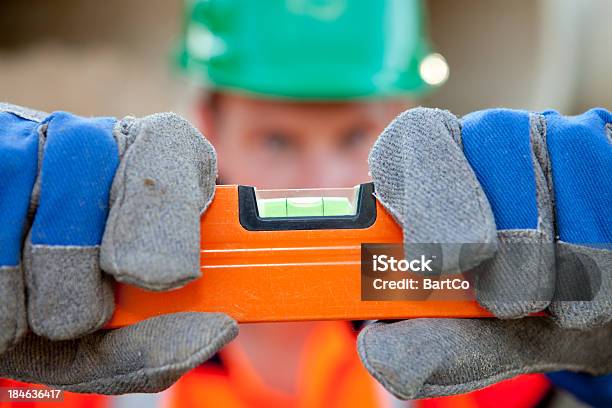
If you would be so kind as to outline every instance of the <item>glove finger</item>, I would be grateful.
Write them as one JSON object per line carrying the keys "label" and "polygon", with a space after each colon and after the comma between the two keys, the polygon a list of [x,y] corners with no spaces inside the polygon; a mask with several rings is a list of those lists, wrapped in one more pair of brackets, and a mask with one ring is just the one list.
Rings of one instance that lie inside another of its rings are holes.
{"label": "glove finger", "polygon": [[[469,269],[494,255],[496,248],[496,232],[494,219],[487,199],[461,149],[459,122],[450,112],[435,109],[417,108],[406,111],[398,116],[382,133],[371,150],[369,158],[370,171],[375,185],[377,197],[403,227],[405,248],[414,248],[427,251],[427,244],[442,244],[443,263],[442,272],[449,272],[456,268],[461,253],[461,266],[463,270]],[[439,251],[440,245],[433,245],[433,252]]]}
{"label": "glove finger", "polygon": [[123,121],[121,133],[116,136],[124,152],[111,192],[112,206],[108,220],[101,251],[101,264],[103,269],[119,280],[151,290],[164,290],[179,287],[200,276],[200,242],[199,217],[213,198],[216,175],[216,156],[212,145],[194,128],[185,120],[173,113],[152,115],[138,120],[128,118]]}
{"label": "glove finger", "polygon": [[24,250],[24,266],[28,297],[28,317],[30,326],[36,334],[57,340],[72,338],[95,330],[102,326],[111,315],[114,305],[111,284],[108,278],[101,273],[99,266],[99,247],[108,211],[109,191],[119,158],[117,146],[112,136],[112,130],[116,120],[108,118],[87,119],[60,112],[51,115],[43,124],[45,139],[39,175],[34,189],[38,197],[38,206]]}
{"label": "glove finger", "polygon": [[582,329],[598,326],[612,321],[612,178],[609,173],[612,166],[612,114],[604,109],[594,109],[581,115],[570,117],[565,117],[555,112],[544,112],[547,123],[547,144],[553,171],[558,241],[557,246],[557,289],[549,310],[557,323],[564,327]]}
{"label": "glove finger", "polygon": [[517,318],[546,309],[553,295],[555,282],[553,237],[554,233],[552,204],[549,190],[550,178],[550,164],[545,143],[545,122],[542,116],[522,111],[495,109],[468,114],[462,121],[462,136],[464,152],[486,194],[493,211],[497,228],[498,252],[494,258],[478,266],[473,272],[478,302],[500,318]]}
{"label": "glove finger", "polygon": [[552,317],[562,328],[586,329],[607,324],[612,321],[612,251],[604,249],[571,244],[564,242],[557,242],[557,285],[554,299],[549,308]]}
{"label": "glove finger", "polygon": [[519,320],[475,319],[414,319],[391,324],[375,323],[365,328],[358,337],[358,350],[364,366],[389,392],[402,399],[428,398],[469,392],[520,374],[564,370],[580,371],[596,375],[612,372],[612,350],[609,346],[609,340],[612,335],[612,324],[589,332],[562,329],[546,318],[527,318]]}
{"label": "glove finger", "polygon": [[14,345],[24,335],[27,328],[24,287],[21,263],[21,247],[26,228],[28,209],[36,177],[40,125],[39,120],[43,113],[26,110],[9,104],[0,104],[0,129],[4,130],[0,136],[0,226],[0,297],[0,354]]}
{"label": "glove finger", "polygon": [[234,338],[238,331],[237,324],[226,315],[213,313],[179,313],[155,317],[117,330],[103,330],[75,340],[53,342],[30,334],[15,348],[0,357],[0,376],[22,381],[39,383],[75,392],[106,394],[116,394],[142,392],[158,392],[170,386],[183,374],[211,357],[216,351]]}

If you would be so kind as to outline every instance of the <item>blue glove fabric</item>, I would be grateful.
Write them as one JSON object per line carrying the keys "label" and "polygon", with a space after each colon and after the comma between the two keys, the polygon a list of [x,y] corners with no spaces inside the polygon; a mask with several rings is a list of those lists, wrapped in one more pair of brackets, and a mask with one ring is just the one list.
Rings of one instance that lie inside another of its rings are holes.
{"label": "blue glove fabric", "polygon": [[[554,190],[556,229],[559,241],[597,247],[612,248],[612,141],[610,137],[612,114],[604,109],[593,109],[579,116],[567,117],[552,111],[543,113],[546,124],[546,144],[551,166],[551,173]],[[463,118],[462,135],[464,152],[485,192],[492,207],[498,229],[535,229],[538,223],[538,207],[536,201],[535,175],[531,157],[530,138],[530,113],[523,111],[496,109],[472,113]],[[612,375],[597,377],[571,372],[558,372],[548,375],[553,383],[569,391],[582,400],[594,406],[612,406]]]}
{"label": "blue glove fabric", "polygon": [[31,235],[32,245],[93,246],[101,243],[109,208],[109,192],[119,161],[118,147],[112,135],[112,130],[116,120],[111,118],[97,118],[87,119],[63,112],[55,112],[43,122],[47,127],[47,135],[41,172],[40,197]]}
{"label": "blue glove fabric", "polygon": [[462,137],[464,152],[486,194],[494,214],[498,230],[511,229],[536,229],[538,221],[538,211],[536,203],[536,185],[531,156],[530,135],[530,121],[528,112],[503,109],[495,109],[475,112],[465,116],[462,121]]}
{"label": "blue glove fabric", "polygon": [[[612,121],[612,114],[604,109],[593,109],[579,116],[567,117],[552,111],[545,112],[547,133],[546,138],[552,169],[558,235],[561,241],[579,244],[610,244],[612,240],[612,145],[607,128]],[[530,151],[530,121],[528,112],[499,109],[471,113],[463,118],[462,135],[465,155],[473,168],[492,206],[498,229],[536,228],[538,213],[535,198],[535,180]]]}
{"label": "blue glove fabric", "polygon": [[100,244],[108,211],[109,190],[119,161],[118,149],[112,135],[115,120],[110,118],[86,119],[62,112],[53,113],[41,123],[9,112],[0,112],[0,226],[0,266],[17,266],[20,261],[20,249],[25,232],[27,212],[38,169],[39,126],[47,126],[47,136],[41,172],[39,204],[32,228],[32,243],[36,245],[91,246]]}
{"label": "blue glove fabric", "polygon": [[21,254],[21,244],[24,231],[29,203],[37,172],[37,159],[39,138],[37,129],[39,125],[36,121],[23,118],[8,112],[0,112],[0,226],[0,267],[4,266],[8,267],[17,266],[20,262]]}
{"label": "blue glove fabric", "polygon": [[556,216],[559,239],[566,242],[612,248],[612,142],[608,128],[612,122],[612,114],[604,109],[593,109],[583,114],[573,117],[564,117],[553,111],[545,112],[548,134],[547,138],[552,168],[552,175],[555,193]]}

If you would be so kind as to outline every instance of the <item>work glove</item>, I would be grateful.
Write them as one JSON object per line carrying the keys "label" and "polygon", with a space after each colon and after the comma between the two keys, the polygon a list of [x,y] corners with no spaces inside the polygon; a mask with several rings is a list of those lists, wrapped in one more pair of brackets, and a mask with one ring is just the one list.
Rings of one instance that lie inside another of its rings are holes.
{"label": "work glove", "polygon": [[237,334],[237,324],[223,314],[181,313],[156,317],[118,330],[100,330],[114,312],[113,279],[156,291],[180,287],[199,277],[199,218],[213,197],[216,174],[216,156],[213,148],[188,122],[172,113],[158,114],[139,119],[130,117],[118,121],[112,118],[81,118],[65,112],[56,112],[50,115],[7,104],[0,104],[0,307],[0,376],[77,392],[116,394],[132,392],[156,392],[167,388],[185,372],[206,360]]}
{"label": "work glove", "polygon": [[[430,243],[438,244],[445,258],[454,260],[442,266],[442,271],[467,271],[478,301],[498,319],[416,319],[389,323],[377,322],[366,327],[358,336],[358,350],[363,363],[372,375],[393,394],[402,399],[428,398],[468,392],[520,374],[565,370],[600,375],[612,372],[612,115],[603,109],[596,109],[575,117],[564,117],[555,112],[535,113],[498,109],[472,113],[460,120],[446,110],[418,108],[404,112],[387,127],[370,152],[369,163],[377,197],[403,228],[405,248],[427,248]],[[543,311],[547,317],[526,317]]]}

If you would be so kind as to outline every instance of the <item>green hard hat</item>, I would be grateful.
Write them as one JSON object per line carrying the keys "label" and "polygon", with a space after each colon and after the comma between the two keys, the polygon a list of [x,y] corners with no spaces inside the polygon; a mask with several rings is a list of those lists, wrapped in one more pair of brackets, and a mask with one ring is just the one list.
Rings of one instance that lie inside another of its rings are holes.
{"label": "green hard hat", "polygon": [[187,2],[184,30],[178,57],[180,66],[209,88],[237,90],[266,96],[313,100],[334,100],[402,95],[419,95],[446,79],[448,68],[441,55],[432,53],[423,28],[423,8],[420,0],[191,0]]}

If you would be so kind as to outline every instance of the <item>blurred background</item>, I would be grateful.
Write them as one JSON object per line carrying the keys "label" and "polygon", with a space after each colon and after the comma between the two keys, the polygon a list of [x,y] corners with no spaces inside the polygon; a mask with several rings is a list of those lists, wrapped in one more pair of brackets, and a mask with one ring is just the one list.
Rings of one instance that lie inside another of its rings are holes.
{"label": "blurred background", "polygon": [[[172,69],[169,52],[180,34],[183,9],[182,0],[85,1],[81,0],[1,0],[0,5],[0,99],[49,111],[63,109],[86,115],[142,115],[157,111],[172,110],[190,117],[196,93],[193,86]],[[426,2],[428,27],[434,48],[446,58],[450,67],[450,76],[447,83],[423,101],[423,105],[443,107],[459,114],[486,107],[500,106],[533,109],[555,108],[569,115],[596,105],[611,108],[612,101],[612,54],[609,50],[612,39],[612,9],[608,0],[430,0]]]}

